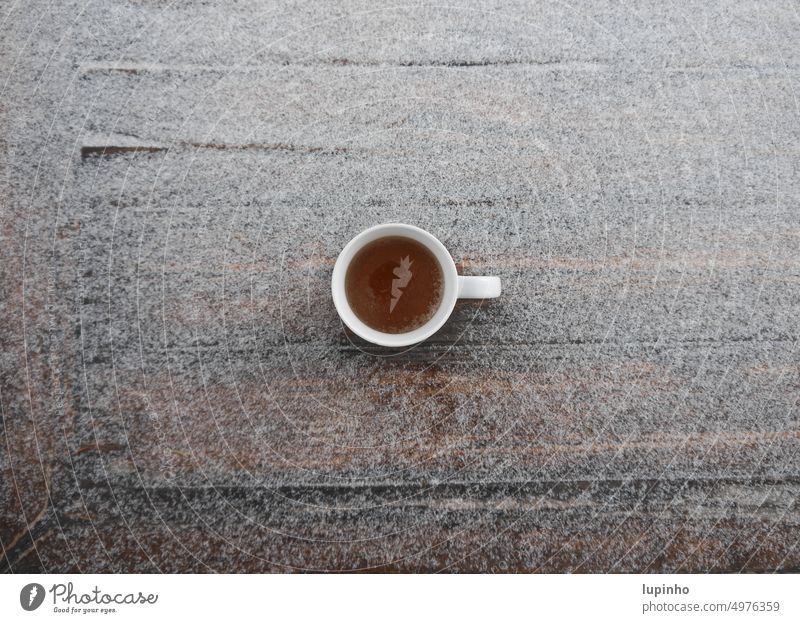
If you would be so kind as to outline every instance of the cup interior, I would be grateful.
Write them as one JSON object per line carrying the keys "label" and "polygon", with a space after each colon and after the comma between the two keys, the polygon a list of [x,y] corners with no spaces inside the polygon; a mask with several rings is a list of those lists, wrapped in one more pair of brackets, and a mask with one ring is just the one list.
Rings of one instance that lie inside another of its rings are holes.
{"label": "cup interior", "polygon": [[[332,279],[332,293],[335,306],[339,315],[348,328],[364,339],[379,345],[391,347],[399,347],[411,345],[425,340],[438,330],[451,314],[457,298],[457,273],[454,261],[442,243],[431,234],[420,228],[410,225],[393,223],[375,226],[360,233],[349,242],[340,253],[334,267]],[[362,322],[352,310],[345,294],[345,276],[350,263],[357,252],[368,243],[387,236],[403,236],[421,243],[429,249],[440,264],[444,281],[442,300],[437,310],[428,322],[412,331],[397,334],[381,332]]]}

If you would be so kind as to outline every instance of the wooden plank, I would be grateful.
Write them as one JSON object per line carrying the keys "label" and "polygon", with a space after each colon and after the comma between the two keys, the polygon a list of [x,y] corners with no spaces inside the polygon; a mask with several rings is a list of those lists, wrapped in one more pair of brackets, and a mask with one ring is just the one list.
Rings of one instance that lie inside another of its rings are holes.
{"label": "wooden plank", "polygon": [[91,521],[101,534],[118,533],[117,539],[86,539],[70,568],[60,547],[45,548],[55,565],[73,569],[97,568],[99,560],[108,570],[124,568],[142,571],[207,571],[229,563],[245,571],[330,570],[521,572],[650,571],[735,571],[745,568],[755,571],[790,570],[783,543],[797,530],[797,518],[774,523],[775,516],[786,517],[787,506],[797,494],[797,482],[765,482],[758,485],[729,482],[601,481],[492,485],[479,484],[406,488],[390,487],[298,489],[208,488],[128,489],[115,484],[114,490],[123,501],[117,512],[107,489],[87,487],[86,492],[99,506],[74,513],[66,511],[61,519],[67,535],[80,534]]}

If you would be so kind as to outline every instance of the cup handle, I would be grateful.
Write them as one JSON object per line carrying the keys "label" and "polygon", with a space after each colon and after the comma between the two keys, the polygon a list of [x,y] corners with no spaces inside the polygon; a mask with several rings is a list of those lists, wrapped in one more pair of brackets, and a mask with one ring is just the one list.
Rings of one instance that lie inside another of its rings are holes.
{"label": "cup handle", "polygon": [[458,298],[471,299],[486,299],[499,297],[501,293],[501,281],[499,277],[491,276],[458,276]]}

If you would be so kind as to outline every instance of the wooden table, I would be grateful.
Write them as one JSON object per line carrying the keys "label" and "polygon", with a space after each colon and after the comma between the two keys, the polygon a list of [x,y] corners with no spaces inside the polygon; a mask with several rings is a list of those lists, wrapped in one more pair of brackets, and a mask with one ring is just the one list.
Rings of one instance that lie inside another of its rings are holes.
{"label": "wooden table", "polygon": [[[0,41],[2,174],[0,178],[0,373],[0,540],[5,571],[153,572],[334,570],[539,572],[800,571],[800,460],[798,322],[800,307],[800,18],[795,4],[783,2],[604,3],[578,8],[553,1],[377,9],[371,2],[318,3],[125,1],[44,3],[6,6]],[[444,329],[423,345],[397,352],[371,347],[344,332],[329,295],[331,268],[344,242],[369,225],[389,221],[417,223],[445,242],[465,274],[496,274],[504,280],[504,296],[495,302],[462,303]]]}

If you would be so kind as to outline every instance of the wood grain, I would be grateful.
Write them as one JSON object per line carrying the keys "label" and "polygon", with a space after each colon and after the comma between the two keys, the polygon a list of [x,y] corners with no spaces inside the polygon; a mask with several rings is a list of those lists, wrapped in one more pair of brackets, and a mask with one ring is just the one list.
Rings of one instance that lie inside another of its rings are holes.
{"label": "wood grain", "polygon": [[[783,2],[566,6],[548,2],[489,9],[480,3],[383,9],[364,3],[184,3],[111,1],[99,5],[71,2],[7,15],[0,44],[2,174],[0,178],[0,409],[0,540],[4,572],[149,572],[228,571],[667,572],[800,571],[800,457],[798,317],[800,310],[800,209],[797,10]],[[364,227],[387,221],[414,222],[445,242],[463,274],[497,274],[505,291],[497,302],[460,302],[448,324],[427,343],[393,352],[367,344],[342,329],[329,296],[330,273],[339,249]]]}

